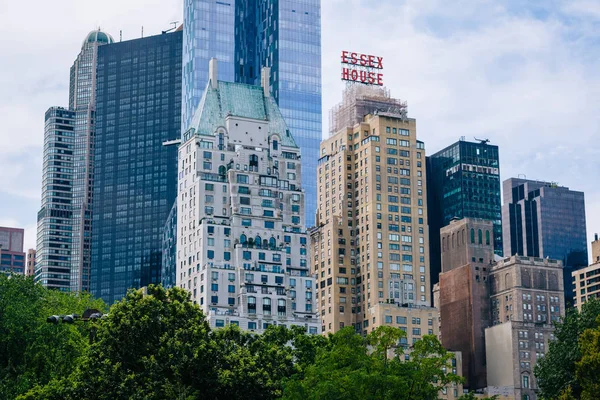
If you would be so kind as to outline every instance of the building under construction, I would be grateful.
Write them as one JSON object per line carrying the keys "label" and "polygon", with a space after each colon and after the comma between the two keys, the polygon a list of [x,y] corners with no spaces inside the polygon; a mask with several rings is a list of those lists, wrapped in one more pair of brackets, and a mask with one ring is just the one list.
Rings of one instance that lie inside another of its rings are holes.
{"label": "building under construction", "polygon": [[400,117],[405,120],[407,117],[407,102],[392,98],[387,88],[355,84],[350,84],[344,90],[342,102],[333,107],[330,111],[330,120],[329,132],[331,136],[341,129],[348,127],[352,127],[356,124],[362,122],[365,115],[372,114],[392,114]]}

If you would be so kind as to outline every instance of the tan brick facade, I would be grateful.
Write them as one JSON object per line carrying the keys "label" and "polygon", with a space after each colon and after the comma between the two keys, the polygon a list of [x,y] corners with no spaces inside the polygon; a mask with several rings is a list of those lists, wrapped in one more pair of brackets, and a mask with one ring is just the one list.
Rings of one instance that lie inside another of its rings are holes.
{"label": "tan brick facade", "polygon": [[[318,170],[317,226],[311,233],[312,272],[317,276],[317,302],[323,332],[335,332],[345,326],[352,325],[364,335],[391,318],[393,326],[397,317],[412,321],[414,313],[422,314],[421,323],[437,319],[436,311],[431,307],[426,198],[425,153],[424,144],[416,139],[416,121],[399,114],[381,113],[374,115],[367,115],[362,122],[339,131],[321,143]],[[422,327],[420,333],[437,333],[436,323]],[[413,338],[411,324],[402,325],[409,333],[409,341]]]}

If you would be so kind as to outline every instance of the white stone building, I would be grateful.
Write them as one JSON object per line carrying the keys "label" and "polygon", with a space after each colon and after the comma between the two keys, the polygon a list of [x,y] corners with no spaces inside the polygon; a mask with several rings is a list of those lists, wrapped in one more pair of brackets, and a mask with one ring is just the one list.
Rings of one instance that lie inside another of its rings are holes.
{"label": "white stone building", "polygon": [[191,126],[186,132],[179,150],[179,164],[177,212],[177,285],[190,291],[192,299],[204,310],[212,328],[234,324],[245,330],[261,332],[270,324],[304,326],[309,333],[317,333],[318,321],[314,299],[314,280],[309,271],[309,247],[304,218],[304,193],[302,183],[300,150],[288,129],[274,100],[269,96],[268,69],[263,70],[263,87],[217,81],[217,64],[214,58],[210,65],[210,79]]}

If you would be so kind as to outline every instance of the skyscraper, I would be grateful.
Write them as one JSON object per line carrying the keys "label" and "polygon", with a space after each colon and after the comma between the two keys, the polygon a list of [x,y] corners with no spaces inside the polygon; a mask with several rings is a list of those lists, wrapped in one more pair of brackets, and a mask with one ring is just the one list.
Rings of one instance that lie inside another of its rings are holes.
{"label": "skyscraper", "polygon": [[91,213],[93,173],[93,150],[95,123],[96,62],[98,47],[115,42],[111,36],[99,29],[91,32],[83,40],[80,52],[70,70],[69,108],[51,107],[46,113],[45,122],[43,180],[42,193],[42,207],[38,215],[38,237],[37,241],[38,261],[36,266],[35,279],[46,286],[65,291],[89,290],[90,247],[91,241]]}
{"label": "skyscraper", "polygon": [[486,140],[476,143],[461,140],[428,157],[427,156],[428,196],[428,207],[430,230],[431,279],[433,284],[438,283],[438,276],[441,271],[441,257],[440,229],[448,225],[453,218],[472,218],[488,220],[493,222],[494,253],[500,256],[503,254],[502,233],[502,215],[500,187],[499,153],[498,146],[488,144]]}
{"label": "skyscraper", "polygon": [[559,186],[555,183],[513,178],[503,181],[503,221],[504,251],[505,255],[517,255],[554,259],[562,261],[565,298],[566,303],[573,305],[573,289],[571,272],[587,265],[588,261],[586,233],[586,223],[584,193],[571,190],[566,187]]}
{"label": "skyscraper", "polygon": [[162,253],[162,231],[177,194],[177,146],[163,146],[164,142],[180,138],[182,30],[103,46],[98,49],[97,62],[96,132],[94,149],[93,216],[91,291],[109,304],[123,297],[129,288],[136,288],[160,281]]}
{"label": "skyscraper", "polygon": [[75,112],[75,119],[73,159],[72,220],[72,234],[70,288],[74,291],[89,290],[90,286],[90,265],[92,188],[94,176],[93,165],[93,159],[95,128],[95,117],[96,71],[98,47],[114,42],[113,37],[99,29],[89,33],[84,40],[80,52],[71,68],[69,100],[69,109]]}
{"label": "skyscraper", "polygon": [[494,262],[493,224],[490,220],[468,218],[453,220],[440,230],[441,242],[442,269],[439,278],[439,309],[441,321],[441,344],[446,348],[462,352],[463,360],[463,375],[466,379],[465,386],[471,390],[486,388],[485,329],[491,325],[490,314],[490,296],[488,278]]}
{"label": "skyscraper", "polygon": [[385,89],[353,86],[345,91],[341,105],[334,108],[335,133],[322,142],[318,170],[318,200],[317,227],[311,231],[312,261],[312,272],[317,275],[317,289],[315,299],[319,309],[322,332],[335,332],[346,326],[354,326],[358,332],[365,334],[382,325],[398,326],[406,330],[408,335],[403,344],[407,345],[426,334],[437,334],[437,311],[431,307],[427,211],[426,198],[425,145],[417,139],[416,120],[406,117],[406,103],[393,99]]}
{"label": "skyscraper", "polygon": [[261,67],[271,67],[270,86],[271,94],[280,107],[282,114],[302,152],[306,195],[304,202],[307,226],[313,225],[316,206],[316,173],[319,144],[322,136],[321,117],[321,35],[320,0],[231,0],[226,2],[203,0],[184,0],[183,90],[182,133],[188,128],[208,80],[208,62],[213,56],[219,60],[219,80],[259,85]]}
{"label": "skyscraper", "polygon": [[0,273],[11,274],[25,274],[25,253],[23,252],[24,230],[20,228],[16,228],[0,227]]}
{"label": "skyscraper", "polygon": [[299,148],[270,93],[268,67],[263,74],[263,87],[217,80],[217,60],[211,60],[209,69],[211,77],[190,128],[185,132],[183,142],[179,149],[179,185],[177,205],[177,263],[176,284],[190,292],[192,300],[203,309],[211,326],[238,325],[241,329],[261,332],[269,325],[303,326],[311,333],[317,333],[318,324],[314,306],[314,279],[310,276],[307,236],[304,221],[304,198],[302,168]]}
{"label": "skyscraper", "polygon": [[75,141],[75,112],[59,107],[52,107],[46,111],[45,120],[41,210],[37,214],[37,247],[35,277],[36,281],[47,287],[68,292],[71,288],[71,257],[73,238],[72,224],[73,206],[73,182],[74,166],[73,157]]}

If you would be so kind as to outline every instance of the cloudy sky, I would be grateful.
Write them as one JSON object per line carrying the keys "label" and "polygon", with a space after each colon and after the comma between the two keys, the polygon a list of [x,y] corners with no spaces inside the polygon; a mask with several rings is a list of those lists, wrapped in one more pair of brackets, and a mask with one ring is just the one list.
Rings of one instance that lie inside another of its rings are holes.
{"label": "cloudy sky", "polygon": [[[527,178],[552,181],[585,192],[588,234],[590,241],[595,231],[600,231],[600,162],[600,0],[322,0],[323,92],[324,132],[328,127],[327,110],[341,98],[339,55],[342,48],[384,56],[384,82],[394,96],[408,101],[410,116],[417,119],[419,138],[425,142],[428,153],[433,153],[463,136],[485,138],[500,146],[502,180],[523,173]],[[0,1],[0,173],[0,225],[26,228],[26,247],[35,247],[36,216],[40,203],[44,111],[51,106],[68,104],[69,69],[87,33],[98,26],[118,39],[121,30],[124,40],[140,37],[143,25],[145,36],[159,33],[174,21],[183,21],[183,0],[106,0],[99,2],[76,0],[44,1]]]}

